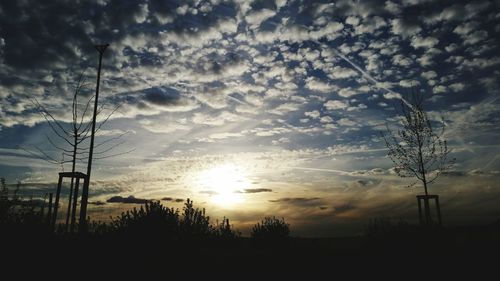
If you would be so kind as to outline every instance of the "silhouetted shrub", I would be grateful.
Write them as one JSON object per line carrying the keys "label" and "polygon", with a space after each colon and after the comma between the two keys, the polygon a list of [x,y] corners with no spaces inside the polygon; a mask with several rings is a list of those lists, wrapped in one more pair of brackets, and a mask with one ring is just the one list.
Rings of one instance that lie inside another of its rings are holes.
{"label": "silhouetted shrub", "polygon": [[252,228],[251,237],[255,239],[264,240],[276,240],[285,239],[289,237],[290,232],[289,225],[285,222],[284,218],[279,219],[275,217],[266,217],[259,223],[258,223]]}
{"label": "silhouetted shrub", "polygon": [[210,217],[206,215],[204,209],[195,208],[193,202],[188,199],[184,205],[182,214],[176,209],[164,207],[160,202],[156,201],[147,203],[139,209],[134,208],[133,210],[125,212],[113,219],[109,225],[104,223],[94,222],[89,225],[89,229],[96,235],[110,233],[115,233],[123,235],[148,235],[148,237],[162,238],[195,240],[218,239],[231,239],[240,236],[237,232],[232,229],[228,219],[224,218],[221,224],[212,225],[210,222]]}
{"label": "silhouetted shrub", "polygon": [[11,202],[8,198],[8,189],[4,178],[0,178],[0,223],[4,223],[4,222],[7,218],[9,213],[12,206]]}
{"label": "silhouetted shrub", "polygon": [[103,236],[109,233],[111,229],[110,230],[110,225],[104,222],[100,221],[91,221],[89,218],[87,221],[87,229],[89,234],[95,236],[100,237],[98,236]]}
{"label": "silhouetted shrub", "polygon": [[394,234],[403,232],[407,232],[411,229],[409,223],[404,220],[400,218],[397,222],[394,222],[394,219],[386,217],[381,217],[379,218],[375,218],[370,220],[367,225],[365,231],[367,235],[373,236],[390,234]]}
{"label": "silhouetted shrub", "polygon": [[216,238],[225,240],[229,240],[238,238],[242,235],[241,234],[233,229],[229,222],[229,219],[225,218],[224,217],[221,223],[216,223],[215,227],[213,229],[213,233]]}
{"label": "silhouetted shrub", "polygon": [[[169,236],[174,235],[178,233],[179,219],[178,211],[171,208],[165,207],[158,202],[150,202],[140,207],[140,209],[133,208],[135,209],[124,212],[119,216],[113,219],[110,225],[110,230],[120,233],[125,233],[128,235],[137,235],[141,234]],[[96,224],[94,226],[97,231],[105,231],[103,225]]]}
{"label": "silhouetted shrub", "polygon": [[15,215],[15,206],[20,205],[21,201],[20,202],[18,194],[20,186],[20,182],[18,182],[15,190],[13,191],[12,198],[9,198],[9,189],[7,186],[5,178],[0,178],[0,222],[3,222],[12,219],[12,216]]}
{"label": "silhouetted shrub", "polygon": [[18,182],[15,189],[9,197],[9,190],[4,178],[0,178],[0,229],[2,229],[2,234],[15,235],[37,235],[48,231],[49,227],[43,216],[43,206],[37,201],[32,198],[28,200],[23,200],[18,194],[21,183]]}
{"label": "silhouetted shrub", "polygon": [[182,218],[180,221],[180,226],[181,236],[184,238],[202,238],[209,237],[212,232],[212,228],[210,224],[210,217],[205,214],[205,209],[194,208],[193,201],[188,199],[183,208]]}

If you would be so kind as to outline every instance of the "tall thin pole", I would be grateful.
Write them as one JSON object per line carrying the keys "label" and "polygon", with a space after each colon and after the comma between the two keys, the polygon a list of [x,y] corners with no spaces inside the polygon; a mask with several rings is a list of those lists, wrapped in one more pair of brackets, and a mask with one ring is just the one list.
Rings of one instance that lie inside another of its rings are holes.
{"label": "tall thin pole", "polygon": [[110,44],[104,44],[102,45],[95,45],[95,47],[99,53],[99,59],[96,89],[94,108],[92,124],[92,128],[90,142],[86,179],[83,186],[80,211],[79,226],[79,232],[86,232],[86,215],[88,199],[88,195],[90,180],[94,143],[95,129],[98,104],[98,100],[100,81],[101,67],[102,63],[102,59],[104,52],[109,45]]}

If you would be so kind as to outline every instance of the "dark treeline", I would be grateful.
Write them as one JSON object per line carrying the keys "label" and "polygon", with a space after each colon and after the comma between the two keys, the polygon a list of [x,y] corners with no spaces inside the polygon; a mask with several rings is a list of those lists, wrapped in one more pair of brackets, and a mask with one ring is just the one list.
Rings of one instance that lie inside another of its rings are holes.
{"label": "dark treeline", "polygon": [[[115,238],[124,239],[141,237],[157,241],[211,241],[222,240],[226,241],[241,238],[241,234],[231,226],[229,219],[224,217],[221,221],[213,222],[203,209],[195,207],[193,201],[188,198],[181,210],[167,207],[163,205],[158,201],[147,201],[138,208],[134,208],[123,212],[118,216],[112,218],[111,222],[92,221],[88,217],[87,226],[84,233],[77,229],[73,232],[69,231],[63,223],[51,224],[52,215],[51,211],[54,207],[44,199],[24,198],[18,194],[20,185],[19,183],[14,191],[10,191],[2,177],[0,191],[0,220],[1,234],[6,237],[17,238],[21,237],[33,239],[38,236],[65,237],[65,239],[79,239],[83,236],[94,238]],[[252,230],[251,237],[257,240],[283,240],[288,238],[290,233],[289,226],[283,218],[279,219],[275,217],[266,217],[262,222],[255,225]]]}
{"label": "dark treeline", "polygon": [[231,226],[229,219],[214,222],[206,213],[204,209],[196,208],[191,200],[187,200],[181,210],[167,207],[157,202],[150,202],[116,216],[108,223],[89,221],[85,233],[77,232],[69,233],[62,223],[54,229],[47,222],[47,208],[42,204],[31,204],[29,199],[20,198],[15,190],[9,193],[4,184],[0,193],[0,255],[7,263],[33,267],[39,266],[42,270],[56,266],[74,271],[80,266],[90,268],[81,274],[90,274],[92,268],[114,269],[123,273],[128,266],[146,268],[153,270],[164,268],[172,275],[186,275],[185,269],[208,276],[237,271],[251,274],[260,271],[280,272],[281,276],[293,275],[294,271],[312,270],[311,275],[331,269],[332,263],[341,263],[360,266],[378,262],[399,261],[423,258],[429,263],[439,262],[440,266],[451,261],[461,262],[500,251],[500,221],[490,225],[457,228],[443,227],[424,227],[382,218],[371,220],[367,225],[364,235],[352,237],[322,238],[303,238],[290,236],[290,226],[283,218],[267,217],[253,227],[250,237],[244,237]]}

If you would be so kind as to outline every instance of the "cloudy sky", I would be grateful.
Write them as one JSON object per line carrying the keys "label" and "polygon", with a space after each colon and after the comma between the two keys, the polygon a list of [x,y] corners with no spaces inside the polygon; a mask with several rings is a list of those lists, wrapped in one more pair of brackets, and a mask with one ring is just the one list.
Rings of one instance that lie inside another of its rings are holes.
{"label": "cloudy sky", "polygon": [[[24,193],[38,195],[52,190],[58,171],[71,169],[37,159],[24,150],[39,147],[55,159],[62,156],[46,139],[54,136],[29,99],[34,97],[62,123],[71,120],[71,99],[78,76],[85,70],[88,84],[85,93],[94,91],[98,54],[92,45],[105,42],[111,44],[104,56],[100,100],[108,109],[120,105],[119,109],[103,127],[96,141],[101,143],[121,135],[124,142],[111,153],[132,152],[115,157],[94,161],[90,202],[105,201],[113,196],[160,199],[167,205],[181,208],[183,199],[191,198],[216,218],[229,217],[242,232],[265,215],[281,216],[291,223],[295,234],[310,236],[342,235],[361,232],[369,219],[384,216],[415,220],[417,216],[415,195],[423,192],[420,186],[409,188],[410,180],[402,180],[394,174],[380,135],[386,124],[396,125],[399,100],[413,90],[421,91],[426,97],[425,107],[432,118],[444,117],[446,125],[445,135],[457,161],[451,171],[430,186],[430,192],[441,195],[444,222],[448,224],[490,222],[500,217],[499,162],[500,1],[431,1],[427,0],[371,1],[211,0],[181,1],[170,0],[120,1],[116,0],[40,1],[21,0],[0,2],[0,175],[10,183],[22,181]],[[115,211],[135,205],[124,202],[92,206],[90,211],[93,218],[106,218]],[[79,163],[78,170],[85,172],[85,163]]]}

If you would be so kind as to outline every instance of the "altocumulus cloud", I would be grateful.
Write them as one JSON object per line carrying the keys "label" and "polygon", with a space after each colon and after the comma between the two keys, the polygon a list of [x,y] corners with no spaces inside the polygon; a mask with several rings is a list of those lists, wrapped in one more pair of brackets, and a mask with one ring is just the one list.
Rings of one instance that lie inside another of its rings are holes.
{"label": "altocumulus cloud", "polygon": [[[26,97],[35,97],[61,121],[71,120],[69,112],[75,79],[84,68],[90,85],[85,94],[92,95],[97,54],[93,47],[94,43],[107,42],[111,44],[105,54],[100,101],[110,107],[121,105],[119,112],[108,122],[107,132],[135,131],[127,136],[127,146],[136,148],[135,152],[118,159],[99,161],[100,169],[95,174],[97,182],[96,196],[110,196],[126,192],[140,198],[163,198],[166,193],[173,198],[185,198],[194,194],[204,200],[210,195],[181,188],[189,186],[181,181],[191,169],[207,169],[207,163],[224,164],[221,158],[244,165],[253,161],[258,164],[249,168],[260,183],[240,192],[261,194],[246,197],[272,196],[270,205],[327,207],[329,211],[342,204],[326,204],[335,188],[384,194],[401,185],[390,172],[390,164],[386,161],[379,132],[387,121],[390,125],[398,123],[397,112],[391,105],[414,87],[425,92],[431,117],[437,120],[442,114],[447,124],[446,136],[458,159],[461,173],[482,179],[476,183],[488,185],[500,168],[496,155],[500,152],[493,140],[498,139],[499,90],[498,55],[500,24],[498,1],[333,1],[168,1],[153,0],[131,1],[4,1],[0,3],[0,166],[8,178],[28,180],[34,184],[50,182],[55,171],[15,150],[18,144],[42,145],[47,127]],[[308,195],[287,193],[286,184],[309,187],[315,193]],[[370,208],[357,201],[351,204],[357,208],[344,213],[362,212]],[[318,192],[321,186],[328,186],[327,192]],[[373,200],[373,204],[386,204],[384,200]],[[168,172],[169,177],[157,175]]]}

